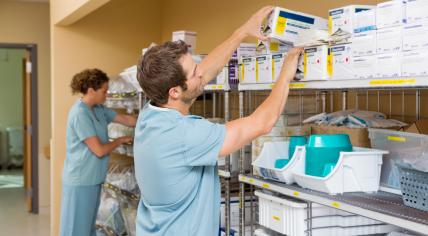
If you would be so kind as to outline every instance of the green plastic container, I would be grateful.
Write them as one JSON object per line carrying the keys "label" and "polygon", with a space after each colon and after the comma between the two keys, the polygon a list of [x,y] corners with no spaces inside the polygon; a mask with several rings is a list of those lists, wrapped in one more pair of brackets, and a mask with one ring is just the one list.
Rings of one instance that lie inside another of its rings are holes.
{"label": "green plastic container", "polygon": [[307,143],[307,137],[305,136],[292,136],[290,137],[288,153],[290,160],[293,156],[295,151],[296,146],[305,146]]}
{"label": "green plastic container", "polygon": [[352,145],[349,138],[348,134],[335,134],[331,135],[311,135],[306,149],[306,157],[305,174],[313,176],[324,177],[328,175],[332,170],[336,164],[342,151],[348,152],[352,152]]}

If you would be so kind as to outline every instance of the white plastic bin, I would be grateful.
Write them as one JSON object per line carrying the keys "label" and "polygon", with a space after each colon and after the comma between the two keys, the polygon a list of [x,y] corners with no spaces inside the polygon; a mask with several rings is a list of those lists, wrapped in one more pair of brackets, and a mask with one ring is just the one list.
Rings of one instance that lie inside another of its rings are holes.
{"label": "white plastic bin", "polygon": [[381,176],[380,183],[382,187],[387,187],[391,192],[400,194],[400,188],[399,171],[396,164],[407,164],[418,170],[423,171],[421,168],[428,168],[428,135],[417,134],[411,133],[379,129],[369,129],[369,139],[370,137],[372,147],[377,149],[388,150],[389,154],[385,155],[383,159],[382,173]]}
{"label": "white plastic bin", "polygon": [[295,171],[293,173],[294,179],[296,180],[297,184],[304,188],[307,188],[331,194],[341,194],[347,192],[375,192],[379,190],[379,184],[382,161],[382,156],[389,152],[380,150],[364,148],[354,147],[352,152],[341,152],[337,163],[333,170],[326,177],[321,177],[306,175],[304,171],[299,172]]}
{"label": "white plastic bin", "polygon": [[[283,234],[295,236],[302,236],[306,235],[308,218],[307,203],[297,200],[289,198],[282,198],[258,191],[254,192],[259,199],[259,223],[263,226]],[[367,218],[317,204],[312,204],[312,236],[329,236],[336,235],[340,236],[353,235],[365,235],[375,233],[387,233],[397,229],[398,227],[386,225],[381,222]]]}
{"label": "white plastic bin", "polygon": [[305,146],[297,146],[293,156],[286,166],[280,169],[274,168],[275,162],[278,158],[288,157],[288,152],[289,142],[266,142],[259,156],[252,164],[257,172],[264,178],[270,179],[289,184],[291,184],[295,182],[293,175],[293,171],[297,171],[299,172],[304,171],[305,167],[304,159],[305,155]]}

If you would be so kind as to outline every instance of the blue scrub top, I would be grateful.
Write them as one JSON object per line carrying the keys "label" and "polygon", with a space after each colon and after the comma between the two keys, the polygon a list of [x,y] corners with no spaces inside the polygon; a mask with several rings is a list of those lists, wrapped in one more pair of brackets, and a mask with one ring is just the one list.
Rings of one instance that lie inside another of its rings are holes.
{"label": "blue scrub top", "polygon": [[225,137],[226,130],[224,125],[215,124],[197,116],[184,116],[176,110],[156,107],[149,104],[140,112],[136,127],[134,145],[134,158],[136,178],[142,194],[137,213],[137,235],[178,235],[182,236],[193,235],[204,235],[209,236],[218,235],[220,212],[220,185],[217,166],[217,159]]}
{"label": "blue scrub top", "polygon": [[92,111],[86,104],[79,100],[72,107],[69,113],[67,125],[66,148],[66,157],[63,172],[63,184],[68,185],[95,185],[103,183],[107,174],[109,157],[107,155],[99,159],[88,147],[84,142],[88,137],[97,136],[103,144],[108,143],[108,134],[107,125],[113,121],[117,114],[113,110],[109,109],[102,105],[97,105],[93,106]]}

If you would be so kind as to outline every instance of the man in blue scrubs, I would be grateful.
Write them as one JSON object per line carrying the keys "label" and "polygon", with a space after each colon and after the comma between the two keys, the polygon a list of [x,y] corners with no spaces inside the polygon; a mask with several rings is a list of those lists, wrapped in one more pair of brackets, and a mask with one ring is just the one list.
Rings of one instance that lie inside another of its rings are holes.
{"label": "man in blue scrubs", "polygon": [[135,133],[134,148],[136,176],[142,194],[138,209],[137,220],[137,236],[150,235],[211,236],[218,235],[220,212],[220,185],[217,170],[217,160],[219,156],[226,156],[236,151],[255,138],[269,132],[281,114],[287,99],[290,81],[294,78],[301,49],[294,49],[289,52],[279,79],[268,98],[250,116],[229,122],[225,125],[214,124],[200,117],[189,114],[189,109],[198,96],[202,94],[205,85],[219,73],[241,42],[249,36],[266,39],[260,32],[261,23],[273,9],[269,6],[263,8],[256,13],[228,39],[217,47],[198,65],[193,60],[184,42],[168,42],[162,45],[153,47],[146,52],[139,64],[138,79],[144,91],[151,101],[141,112],[138,119]]}

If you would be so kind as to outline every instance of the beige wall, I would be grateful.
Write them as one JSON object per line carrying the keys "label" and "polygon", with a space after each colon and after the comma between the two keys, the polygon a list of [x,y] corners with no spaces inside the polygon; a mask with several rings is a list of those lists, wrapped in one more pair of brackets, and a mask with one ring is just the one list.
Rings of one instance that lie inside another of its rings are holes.
{"label": "beige wall", "polygon": [[[160,30],[159,26],[161,5],[161,1],[131,0],[125,1],[117,0],[109,3],[73,24],[66,27],[51,25],[52,35],[52,116],[53,124],[52,176],[52,188],[51,235],[58,235],[61,189],[61,176],[65,154],[66,119],[70,108],[77,98],[71,95],[69,85],[72,76],[83,69],[97,67],[105,71],[110,75],[116,75],[125,68],[136,64],[142,48],[148,46],[151,41],[160,42]],[[57,9],[56,1],[51,1],[51,9]]]}
{"label": "beige wall", "polygon": [[51,134],[50,117],[50,54],[49,21],[49,3],[34,3],[7,1],[0,1],[0,42],[5,43],[33,43],[37,44],[38,50],[38,74],[39,114],[38,113],[39,124],[39,205],[42,210],[50,205],[50,181],[49,162],[42,154],[43,147],[49,144]]}

